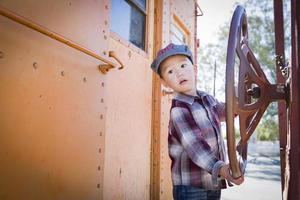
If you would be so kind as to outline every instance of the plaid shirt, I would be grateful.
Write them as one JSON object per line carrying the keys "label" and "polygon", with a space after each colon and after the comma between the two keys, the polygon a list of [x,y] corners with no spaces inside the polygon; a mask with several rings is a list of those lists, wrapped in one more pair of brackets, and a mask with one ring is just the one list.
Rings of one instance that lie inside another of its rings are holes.
{"label": "plaid shirt", "polygon": [[226,184],[225,180],[218,177],[220,168],[225,165],[225,148],[220,129],[220,121],[225,119],[225,103],[220,103],[211,96],[203,92],[197,91],[198,96],[196,97],[178,93],[174,98],[172,102],[172,107],[170,113],[170,117],[168,141],[169,145],[169,155],[172,161],[172,165],[171,165],[173,185],[186,185],[204,188],[205,189],[217,189],[226,188]]}

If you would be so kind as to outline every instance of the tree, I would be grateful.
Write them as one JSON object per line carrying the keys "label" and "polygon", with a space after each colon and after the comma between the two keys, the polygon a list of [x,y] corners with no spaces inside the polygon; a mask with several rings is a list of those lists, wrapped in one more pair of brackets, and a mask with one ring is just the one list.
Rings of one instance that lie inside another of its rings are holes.
{"label": "tree", "polygon": [[[276,83],[275,48],[273,1],[265,0],[248,0],[243,6],[245,7],[247,14],[248,25],[249,45],[255,55],[267,77],[271,83]],[[212,94],[213,88],[213,74],[214,64],[218,65],[216,76],[217,82],[216,86],[217,98],[225,99],[225,77],[226,55],[230,21],[232,19],[228,19],[228,21],[220,27],[216,36],[219,42],[215,43],[210,43],[200,48],[198,54],[199,62],[199,74],[198,78],[199,88],[207,91]],[[278,138],[277,104],[272,102],[269,106],[265,114],[260,123],[262,125],[257,128],[258,138],[262,139],[274,139]],[[284,6],[285,30],[288,30],[290,25],[289,20],[289,9],[288,2],[284,0]],[[289,49],[290,43],[289,44],[290,33],[287,31],[285,33],[286,49]],[[260,137],[260,135],[264,135],[264,138]]]}

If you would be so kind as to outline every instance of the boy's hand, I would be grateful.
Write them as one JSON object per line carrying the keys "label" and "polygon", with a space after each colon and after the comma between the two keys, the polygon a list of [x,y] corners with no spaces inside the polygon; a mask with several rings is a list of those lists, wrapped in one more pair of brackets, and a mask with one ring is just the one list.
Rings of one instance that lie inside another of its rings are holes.
{"label": "boy's hand", "polygon": [[235,185],[239,185],[243,183],[244,181],[244,177],[243,175],[240,177],[236,179],[233,177],[232,176],[230,172],[230,167],[228,163],[227,165],[226,165],[222,167],[221,168],[219,173],[222,177],[235,184]]}

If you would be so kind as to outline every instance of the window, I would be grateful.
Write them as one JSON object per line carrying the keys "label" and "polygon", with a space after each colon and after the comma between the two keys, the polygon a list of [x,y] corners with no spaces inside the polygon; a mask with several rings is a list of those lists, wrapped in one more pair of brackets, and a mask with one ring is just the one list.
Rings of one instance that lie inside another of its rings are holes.
{"label": "window", "polygon": [[188,34],[183,27],[184,26],[181,26],[177,18],[174,16],[173,22],[171,23],[170,32],[170,39],[172,43],[179,44],[184,44],[189,45],[188,42]]}
{"label": "window", "polygon": [[141,49],[145,50],[145,35],[146,13],[146,7],[147,3],[146,0],[111,0],[111,28],[110,26],[111,31],[115,32],[123,38],[129,41]]}

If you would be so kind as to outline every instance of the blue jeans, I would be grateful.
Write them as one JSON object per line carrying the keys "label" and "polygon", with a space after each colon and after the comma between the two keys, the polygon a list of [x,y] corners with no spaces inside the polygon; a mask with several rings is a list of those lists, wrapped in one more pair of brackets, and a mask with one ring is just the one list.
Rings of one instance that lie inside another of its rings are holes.
{"label": "blue jeans", "polygon": [[190,186],[178,185],[177,186],[173,186],[173,196],[174,200],[220,200],[221,192],[221,190],[207,190],[200,188]]}

